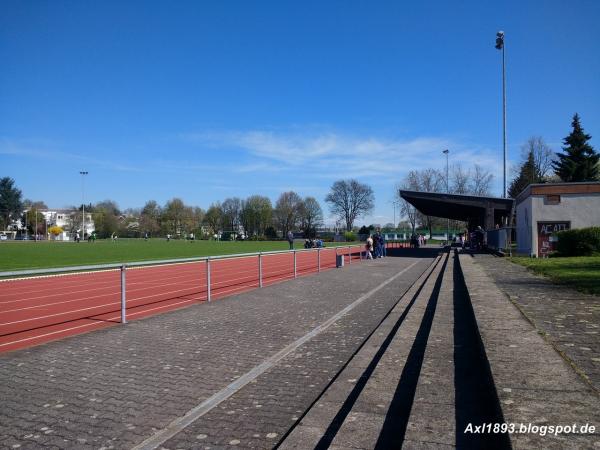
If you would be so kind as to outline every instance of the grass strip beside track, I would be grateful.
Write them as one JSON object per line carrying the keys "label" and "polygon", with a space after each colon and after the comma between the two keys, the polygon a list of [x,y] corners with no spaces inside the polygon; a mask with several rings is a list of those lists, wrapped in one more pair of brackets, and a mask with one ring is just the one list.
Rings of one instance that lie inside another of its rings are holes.
{"label": "grass strip beside track", "polygon": [[526,267],[535,273],[549,277],[552,281],[573,287],[579,291],[593,294],[600,295],[600,256],[595,256],[591,257],[569,257],[543,258],[513,257],[511,261]]}
{"label": "grass strip beside track", "polygon": [[[264,251],[285,250],[289,249],[288,243],[284,241],[252,241],[238,242],[194,241],[172,240],[168,242],[164,239],[150,239],[146,242],[142,239],[122,239],[115,242],[108,240],[98,240],[94,243],[54,242],[50,241],[32,242],[28,241],[20,242],[0,242],[0,271],[26,270],[101,264],[147,261],[169,259],[223,255]],[[327,243],[327,246],[345,246],[358,243]],[[296,242],[296,249],[302,249],[302,242]]]}

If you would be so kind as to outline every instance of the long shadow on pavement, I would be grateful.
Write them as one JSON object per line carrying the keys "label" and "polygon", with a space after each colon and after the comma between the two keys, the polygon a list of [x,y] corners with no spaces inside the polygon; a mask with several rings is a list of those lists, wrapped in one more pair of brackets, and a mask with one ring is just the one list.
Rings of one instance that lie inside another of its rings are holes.
{"label": "long shadow on pavement", "polygon": [[468,425],[477,426],[484,424],[503,424],[504,420],[489,364],[478,328],[477,323],[460,266],[459,258],[455,255],[453,275],[454,287],[453,295],[454,325],[453,335],[454,339],[454,374],[455,396],[456,448],[461,449],[511,449],[510,440],[507,433],[465,433]]}

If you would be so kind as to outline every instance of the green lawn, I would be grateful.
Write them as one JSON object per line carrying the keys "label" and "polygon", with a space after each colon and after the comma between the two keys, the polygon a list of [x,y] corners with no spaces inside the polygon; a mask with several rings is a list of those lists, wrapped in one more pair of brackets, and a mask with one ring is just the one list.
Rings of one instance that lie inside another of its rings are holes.
{"label": "green lawn", "polygon": [[526,267],[536,273],[547,276],[557,283],[569,285],[580,291],[600,295],[600,256],[594,256],[592,257],[562,257],[538,259],[523,257],[517,257],[511,258],[512,261]]}
{"label": "green lawn", "polygon": [[[35,269],[109,263],[117,263],[195,257],[289,249],[288,243],[284,241],[257,241],[235,242],[199,241],[190,242],[178,240],[152,239],[145,241],[141,239],[121,239],[114,243],[110,240],[98,240],[93,243],[83,242],[16,242],[6,241],[0,242],[0,271]],[[327,246],[342,245],[339,243],[326,243]],[[296,248],[303,248],[302,243],[296,242]]]}

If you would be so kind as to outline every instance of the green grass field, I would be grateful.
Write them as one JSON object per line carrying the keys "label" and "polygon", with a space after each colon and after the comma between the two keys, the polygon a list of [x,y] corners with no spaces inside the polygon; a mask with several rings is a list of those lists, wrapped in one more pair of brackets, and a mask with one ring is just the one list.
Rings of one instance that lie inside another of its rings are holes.
{"label": "green grass field", "polygon": [[[145,241],[141,239],[121,239],[116,242],[109,240],[98,240],[93,243],[83,242],[14,242],[8,241],[0,242],[0,271],[38,269],[109,263],[118,263],[207,256],[278,250],[286,250],[290,248],[286,241],[257,241],[235,242],[199,241],[190,242],[178,240],[152,239]],[[296,242],[296,248],[302,249],[302,242]],[[341,245],[341,243],[326,243],[327,246]]]}
{"label": "green grass field", "polygon": [[563,257],[539,259],[523,257],[517,257],[511,258],[512,261],[526,267],[534,272],[548,277],[555,282],[571,286],[583,292],[600,295],[600,257],[596,256],[594,257]]}

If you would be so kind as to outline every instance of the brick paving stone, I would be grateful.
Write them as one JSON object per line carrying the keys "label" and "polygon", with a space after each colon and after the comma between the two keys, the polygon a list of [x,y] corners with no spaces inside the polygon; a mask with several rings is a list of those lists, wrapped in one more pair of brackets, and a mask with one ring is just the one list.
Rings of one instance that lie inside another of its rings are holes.
{"label": "brick paving stone", "polygon": [[[520,424],[546,427],[590,424],[596,427],[596,434],[569,434],[514,433],[510,435],[512,448],[600,448],[598,429],[600,425],[600,396],[594,388],[575,372],[563,357],[537,333],[527,332],[527,328],[533,329],[532,323],[527,322],[520,311],[511,304],[501,284],[493,281],[490,266],[487,272],[484,268],[489,261],[485,258],[474,259],[467,255],[460,255],[460,261],[493,377],[505,422],[520,428]],[[540,293],[544,280],[527,281],[529,273],[518,278],[523,286],[536,285],[535,292]],[[549,295],[548,299],[540,301],[549,308],[548,318],[556,313],[558,307],[549,303],[562,298]],[[512,269],[503,265],[511,263],[495,261],[499,273],[510,273]],[[524,298],[527,291],[523,289],[512,294]],[[536,315],[538,322],[528,319],[539,326],[541,316]],[[563,309],[567,306],[563,304],[559,307]]]}
{"label": "brick paving stone", "polygon": [[181,448],[197,448],[203,445],[260,448],[273,445],[344,364],[398,298],[398,293],[409,286],[429,264],[431,259],[389,258],[352,265],[238,295],[83,335],[0,355],[0,449],[19,445],[23,448],[130,448],[147,438],[318,325],[413,262],[418,261],[417,265],[345,316],[323,333],[308,342],[269,372],[269,383],[260,377],[203,417],[181,434]]}
{"label": "brick paving stone", "polygon": [[496,284],[521,310],[534,325],[558,351],[562,352],[568,359],[596,390],[600,392],[600,297],[581,293],[571,288],[555,284],[546,278],[532,273],[522,266],[512,263],[506,259],[483,254],[475,254],[473,260],[483,268]]}
{"label": "brick paving stone", "polygon": [[[261,376],[195,422],[163,445],[166,449],[190,448],[197,444],[197,436],[202,436],[202,444],[215,448],[272,448],[311,404],[377,325],[398,299],[401,293],[408,289],[430,262],[413,269],[410,277],[402,277],[379,291],[371,298],[344,316],[332,327],[309,341]],[[235,428],[222,429],[219,425],[233,419],[241,427]],[[384,263],[394,266],[398,263],[389,257]],[[230,441],[240,441],[233,445]],[[252,432],[244,434],[248,429]]]}

